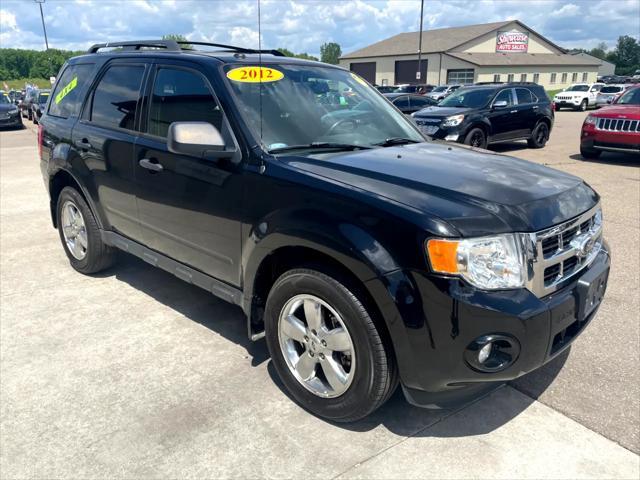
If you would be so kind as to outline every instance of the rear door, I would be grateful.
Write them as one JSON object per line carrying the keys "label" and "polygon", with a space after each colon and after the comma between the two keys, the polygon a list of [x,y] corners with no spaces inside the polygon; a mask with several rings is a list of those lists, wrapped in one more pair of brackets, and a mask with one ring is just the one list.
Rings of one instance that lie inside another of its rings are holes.
{"label": "rear door", "polygon": [[163,254],[223,281],[236,286],[240,284],[241,218],[243,177],[241,167],[227,159],[210,160],[171,153],[167,147],[167,132],[171,122],[196,121],[211,123],[220,131],[228,144],[236,143],[211,85],[198,66],[178,61],[164,61],[155,65],[145,94],[145,117],[135,149],[135,175],[138,188],[137,200],[144,241],[147,246]]}
{"label": "rear door", "polygon": [[517,113],[515,114],[514,129],[510,134],[515,138],[530,135],[535,125],[537,118],[537,114],[536,110],[539,108],[536,104],[536,99],[530,90],[526,88],[519,87],[515,89],[517,103],[515,107]]}
{"label": "rear door", "polygon": [[80,169],[85,176],[84,182],[90,186],[96,193],[99,203],[112,230],[137,241],[142,241],[135,198],[135,184],[133,160],[134,146],[139,115],[141,87],[149,66],[139,60],[120,59],[110,62],[102,69],[87,98],[81,118],[74,127],[72,133],[72,146],[81,159],[82,165]]}

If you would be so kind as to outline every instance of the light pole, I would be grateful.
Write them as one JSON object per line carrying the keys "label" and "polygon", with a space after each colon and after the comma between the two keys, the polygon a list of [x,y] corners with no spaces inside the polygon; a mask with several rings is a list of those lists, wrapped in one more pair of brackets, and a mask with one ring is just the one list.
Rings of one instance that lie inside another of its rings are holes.
{"label": "light pole", "polygon": [[424,0],[421,0],[420,26],[419,37],[418,61],[418,68],[416,74],[416,80],[421,80],[421,54],[422,40],[423,20],[423,16]]}
{"label": "light pole", "polygon": [[46,0],[34,0],[39,6],[41,17],[43,29],[45,40],[46,50],[48,50],[49,49],[48,44],[47,34],[45,24],[43,12],[42,5],[45,1]]}

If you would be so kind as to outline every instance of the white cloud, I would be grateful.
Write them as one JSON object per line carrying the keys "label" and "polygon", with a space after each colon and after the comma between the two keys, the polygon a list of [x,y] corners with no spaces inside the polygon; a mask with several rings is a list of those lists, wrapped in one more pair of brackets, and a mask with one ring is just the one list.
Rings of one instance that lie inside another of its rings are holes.
{"label": "white cloud", "polygon": [[[182,34],[193,40],[206,40],[256,48],[258,41],[257,0],[131,0],[48,0],[43,6],[50,45],[55,48],[84,49],[93,43],[140,38],[156,38],[168,33]],[[425,29],[518,19],[562,46],[590,48],[603,40],[612,48],[619,35],[639,36],[640,1],[636,0],[490,0],[451,0],[443,1],[427,0],[425,4],[424,21]],[[327,41],[337,41],[348,52],[402,32],[418,30],[420,5],[419,0],[304,0],[261,0],[263,48],[285,47],[293,51],[318,55],[320,45]],[[2,0],[0,19],[0,47],[43,48],[44,44],[38,6],[34,2],[23,0]]]}

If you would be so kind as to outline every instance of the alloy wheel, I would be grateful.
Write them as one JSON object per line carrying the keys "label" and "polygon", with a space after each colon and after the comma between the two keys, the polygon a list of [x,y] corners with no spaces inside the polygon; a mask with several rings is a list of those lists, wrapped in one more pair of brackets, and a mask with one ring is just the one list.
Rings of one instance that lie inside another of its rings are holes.
{"label": "alloy wheel", "polygon": [[83,260],[87,254],[88,242],[88,238],[84,219],[80,211],[74,202],[67,200],[63,205],[61,211],[61,222],[64,239],[68,249],[76,260]]}
{"label": "alloy wheel", "polygon": [[355,351],[352,339],[341,316],[327,303],[314,295],[300,294],[287,301],[280,313],[278,323],[278,334],[281,351],[289,369],[298,382],[315,395],[325,398],[335,398],[345,393],[353,381],[355,369]]}

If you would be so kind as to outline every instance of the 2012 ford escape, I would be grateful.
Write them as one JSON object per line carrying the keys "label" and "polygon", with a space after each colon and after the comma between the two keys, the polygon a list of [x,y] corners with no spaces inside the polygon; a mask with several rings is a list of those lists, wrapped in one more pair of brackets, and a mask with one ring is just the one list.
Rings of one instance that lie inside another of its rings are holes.
{"label": "2012 ford escape", "polygon": [[336,422],[362,419],[386,401],[400,383],[408,402],[423,406],[453,406],[537,368],[567,348],[593,318],[605,292],[610,264],[608,249],[603,239],[599,195],[579,178],[521,160],[463,146],[428,143],[414,125],[359,76],[338,67],[230,46],[193,43],[186,50],[175,41],[145,41],[98,45],[63,66],[38,133],[42,172],[51,200],[51,216],[73,269],[88,275],[111,266],[119,248],[243,308],[251,340],[265,336],[273,364],[292,397],[313,413]]}

